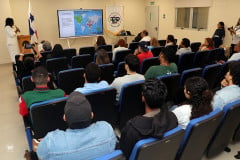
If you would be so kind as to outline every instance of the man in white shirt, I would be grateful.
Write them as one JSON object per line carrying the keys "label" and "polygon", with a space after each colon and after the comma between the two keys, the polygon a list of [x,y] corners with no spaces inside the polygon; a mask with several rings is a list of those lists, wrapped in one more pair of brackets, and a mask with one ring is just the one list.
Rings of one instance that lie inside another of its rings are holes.
{"label": "man in white shirt", "polygon": [[231,58],[227,60],[229,61],[235,61],[233,60],[237,61],[240,60],[240,40],[234,47],[234,49],[235,53],[230,57]]}
{"label": "man in white shirt", "polygon": [[180,49],[178,49],[176,53],[177,55],[181,55],[183,53],[191,52],[192,51],[190,47],[190,40],[186,38],[183,38],[180,45]]}
{"label": "man in white shirt", "polygon": [[116,88],[117,92],[116,99],[118,102],[119,98],[121,92],[121,89],[124,84],[136,81],[143,80],[145,79],[143,75],[137,73],[136,71],[138,70],[139,66],[139,60],[136,55],[130,54],[125,58],[125,70],[127,71],[127,75],[123,76],[124,77],[119,77],[114,80],[111,85],[112,87]]}
{"label": "man in white shirt", "polygon": [[140,42],[143,41],[150,41],[151,39],[150,35],[149,37],[148,35],[148,31],[147,30],[143,30],[141,33],[142,40],[141,38]]}

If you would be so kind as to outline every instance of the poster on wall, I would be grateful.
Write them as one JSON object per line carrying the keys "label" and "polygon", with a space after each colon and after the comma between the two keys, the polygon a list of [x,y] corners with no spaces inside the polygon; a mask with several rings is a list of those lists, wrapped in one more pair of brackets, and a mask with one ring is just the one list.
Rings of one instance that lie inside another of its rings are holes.
{"label": "poster on wall", "polygon": [[106,6],[106,18],[107,22],[106,22],[107,24],[106,25],[107,31],[114,35],[116,35],[120,33],[124,28],[123,17],[123,6]]}

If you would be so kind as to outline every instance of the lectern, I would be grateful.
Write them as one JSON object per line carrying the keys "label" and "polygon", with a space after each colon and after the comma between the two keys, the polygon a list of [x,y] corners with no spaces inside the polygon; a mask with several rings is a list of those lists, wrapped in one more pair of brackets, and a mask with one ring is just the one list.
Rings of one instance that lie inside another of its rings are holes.
{"label": "lectern", "polygon": [[22,44],[24,41],[28,41],[30,44],[30,35],[18,35],[17,37],[19,49],[22,54]]}

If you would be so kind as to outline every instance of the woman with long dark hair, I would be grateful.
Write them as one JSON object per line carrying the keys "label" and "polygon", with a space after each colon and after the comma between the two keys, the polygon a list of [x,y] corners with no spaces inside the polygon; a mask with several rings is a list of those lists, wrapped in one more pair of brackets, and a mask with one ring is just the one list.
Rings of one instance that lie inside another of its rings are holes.
{"label": "woman with long dark hair", "polygon": [[63,48],[61,44],[55,44],[52,51],[51,58],[55,58],[64,57],[65,56],[63,50]]}
{"label": "woman with long dark hair", "polygon": [[19,27],[18,29],[15,25],[14,27],[14,22],[13,18],[6,18],[5,23],[5,29],[7,45],[8,51],[10,55],[11,59],[12,62],[15,63],[15,55],[19,54],[20,52],[18,47],[17,36],[17,32],[20,32]]}
{"label": "woman with long dark hair", "polygon": [[173,112],[176,116],[178,120],[179,125],[183,128],[185,129],[189,122],[191,120],[207,114],[211,112],[212,111],[212,107],[211,102],[213,98],[213,94],[209,89],[208,84],[205,79],[204,79],[200,77],[192,77],[188,79],[187,79],[185,83],[184,89],[184,93],[187,100],[184,104],[180,106],[173,110]]}

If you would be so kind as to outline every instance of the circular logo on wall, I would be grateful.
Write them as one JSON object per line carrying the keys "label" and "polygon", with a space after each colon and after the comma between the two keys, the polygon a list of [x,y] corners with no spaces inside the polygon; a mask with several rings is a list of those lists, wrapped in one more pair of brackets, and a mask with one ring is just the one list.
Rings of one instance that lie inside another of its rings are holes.
{"label": "circular logo on wall", "polygon": [[112,12],[109,16],[108,20],[112,27],[119,27],[121,23],[121,18],[120,14],[116,12]]}

